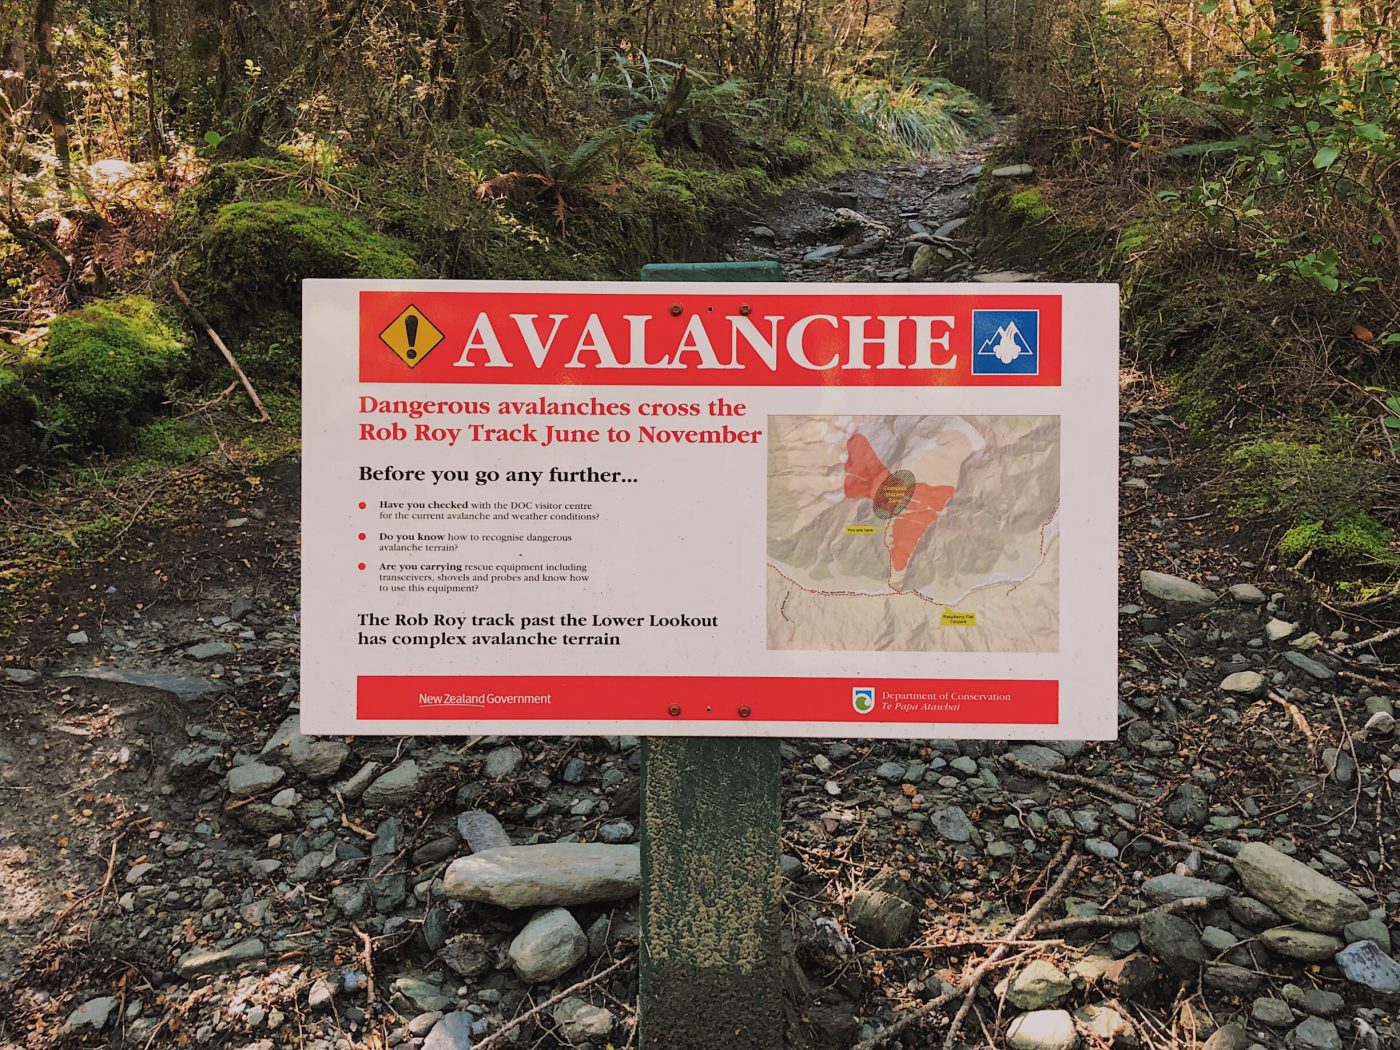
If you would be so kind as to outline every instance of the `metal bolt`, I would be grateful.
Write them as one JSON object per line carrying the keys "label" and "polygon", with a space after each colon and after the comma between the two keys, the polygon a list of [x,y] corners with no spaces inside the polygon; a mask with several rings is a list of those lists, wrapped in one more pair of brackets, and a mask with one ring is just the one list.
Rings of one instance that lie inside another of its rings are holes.
{"label": "metal bolt", "polygon": [[739,310],[740,314],[747,317],[752,311],[752,306],[746,303],[740,305]]}
{"label": "metal bolt", "polygon": [[669,716],[675,717],[681,715],[681,706],[677,704],[671,704],[668,709]]}
{"label": "metal bolt", "polygon": [[684,310],[680,303],[673,303],[670,307],[670,314],[673,316],[680,316]]}
{"label": "metal bolt", "polygon": [[748,718],[751,714],[751,709],[747,706],[742,706],[738,709],[738,713],[741,718]]}

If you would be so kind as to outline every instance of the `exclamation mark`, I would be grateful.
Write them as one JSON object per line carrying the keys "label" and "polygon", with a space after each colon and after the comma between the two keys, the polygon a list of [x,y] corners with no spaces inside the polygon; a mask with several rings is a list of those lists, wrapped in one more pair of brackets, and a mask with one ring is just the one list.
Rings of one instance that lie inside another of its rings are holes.
{"label": "exclamation mark", "polygon": [[405,330],[408,346],[406,353],[407,358],[411,360],[416,358],[417,354],[416,349],[414,349],[419,322],[419,318],[415,315],[411,314],[404,318]]}

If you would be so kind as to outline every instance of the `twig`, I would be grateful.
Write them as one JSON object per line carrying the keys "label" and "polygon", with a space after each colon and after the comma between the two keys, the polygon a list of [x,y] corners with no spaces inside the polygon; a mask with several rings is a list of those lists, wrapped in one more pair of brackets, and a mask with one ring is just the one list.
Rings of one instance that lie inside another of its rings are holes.
{"label": "twig", "polygon": [[1270,698],[1285,708],[1295,726],[1304,737],[1311,749],[1316,748],[1316,737],[1308,721],[1300,709],[1275,691],[1270,690],[1267,694]]}
{"label": "twig", "polygon": [[[992,970],[1013,942],[1036,924],[1043,913],[1063,892],[1082,858],[1077,855],[1069,857],[1060,875],[1041,897],[979,966],[955,988],[906,1013],[897,1020],[876,1032],[872,1037],[856,1045],[852,1050],[874,1050],[928,1016],[954,999],[975,990],[985,975]],[[1067,839],[1056,858],[1068,852],[1073,840]]]}
{"label": "twig", "polygon": [[366,977],[366,992],[367,996],[365,1014],[368,1019],[374,1019],[376,1011],[375,986],[373,967],[373,940],[370,935],[360,930],[356,923],[351,923],[351,929],[361,941],[362,947],[362,964]]}
{"label": "twig", "polygon": [[1106,929],[1136,929],[1148,915],[1168,915],[1205,908],[1211,903],[1205,896],[1178,899],[1136,915],[1121,916],[1109,915],[1089,915],[1071,916],[1047,922],[1037,927],[1037,935],[1089,928]]}
{"label": "twig", "polygon": [[271,418],[247,376],[232,353],[206,318],[190,299],[181,287],[176,278],[171,277],[169,283],[174,293],[190,313],[194,320],[205,332],[222,354],[239,379],[259,413],[261,421],[266,422]]}
{"label": "twig", "polygon": [[635,959],[635,953],[620,960],[603,970],[559,992],[542,1003],[515,1017],[479,1043],[475,1044],[475,1050],[490,1050],[500,1043],[501,1038],[535,1016],[573,994],[597,983]]}
{"label": "twig", "polygon": [[1017,771],[1057,782],[1070,784],[1086,788],[1131,804],[1137,807],[1143,807],[1150,804],[1144,800],[1112,785],[1103,783],[1089,777],[1043,769],[1007,755],[1002,757],[1002,763]]}
{"label": "twig", "polygon": [[1226,863],[1233,863],[1233,858],[1228,855],[1215,849],[1182,839],[1174,840],[1147,831],[1128,821],[1120,816],[1116,816],[1117,823],[1125,829],[1160,845],[1178,848],[1188,851],[1195,851],[1214,860],[1222,861]]}
{"label": "twig", "polygon": [[1375,645],[1380,644],[1400,636],[1400,625],[1367,639],[1340,645],[1337,650],[1344,652]]}
{"label": "twig", "polygon": [[335,795],[341,807],[340,821],[342,826],[360,835],[368,841],[377,841],[378,837],[377,833],[373,832],[350,820],[346,814],[344,800],[341,792],[336,790]]}

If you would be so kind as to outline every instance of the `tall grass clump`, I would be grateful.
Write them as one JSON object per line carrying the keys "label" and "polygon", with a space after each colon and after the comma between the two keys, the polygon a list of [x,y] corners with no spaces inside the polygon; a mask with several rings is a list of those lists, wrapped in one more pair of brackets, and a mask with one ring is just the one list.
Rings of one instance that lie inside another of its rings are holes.
{"label": "tall grass clump", "polygon": [[849,105],[853,121],[858,125],[895,142],[917,155],[933,155],[956,151],[973,139],[989,133],[995,125],[985,105],[974,95],[943,78],[909,76],[887,80],[860,77],[840,82],[837,89]]}

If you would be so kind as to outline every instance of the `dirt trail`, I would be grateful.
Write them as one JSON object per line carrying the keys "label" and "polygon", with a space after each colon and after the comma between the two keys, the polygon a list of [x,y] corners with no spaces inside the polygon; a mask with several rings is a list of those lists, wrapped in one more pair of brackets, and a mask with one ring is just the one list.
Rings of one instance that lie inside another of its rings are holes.
{"label": "dirt trail", "polygon": [[[217,502],[192,491],[183,511],[157,524],[136,520],[115,550],[54,584],[43,617],[8,642],[0,696],[0,1044],[34,1048],[77,1045],[331,1048],[381,1037],[412,1050],[428,1034],[492,1030],[557,990],[626,959],[635,946],[636,902],[572,909],[588,938],[587,954],[556,980],[526,987],[508,960],[524,915],[443,899],[438,878],[468,838],[496,826],[513,841],[635,841],[639,755],[635,739],[297,739],[298,464],[258,479],[229,478]],[[1261,561],[1266,538],[1239,534],[1218,519],[1182,429],[1153,386],[1123,377],[1120,742],[1017,749],[1017,765],[993,742],[796,741],[784,745],[785,871],[800,1046],[841,1049],[958,981],[1055,876],[1044,870],[1068,836],[1085,862],[1056,913],[1085,917],[1085,927],[1018,950],[1057,969],[1048,1005],[1091,1012],[1081,1021],[1161,1047],[1192,1046],[1205,1031],[1238,1017],[1265,1046],[1281,1045],[1282,1031],[1250,1020],[1253,1000],[1278,997],[1302,1021],[1304,990],[1340,994],[1326,1021],[1364,1046],[1392,1034],[1377,992],[1345,978],[1332,962],[1309,963],[1259,946],[1271,913],[1242,890],[1227,858],[1247,839],[1279,844],[1352,888],[1380,915],[1400,905],[1395,866],[1400,749],[1384,722],[1395,651],[1341,650],[1331,634],[1345,624],[1317,605],[1296,573]],[[731,245],[734,258],[777,258],[793,280],[902,280],[921,244],[936,251],[943,280],[995,271],[963,225],[984,145],[955,158],[858,173],[784,197]],[[626,964],[583,993],[616,1046],[627,1043],[636,967]],[[1202,884],[1142,881],[1171,874],[1203,878],[1214,901],[1162,935],[1121,922],[1172,893],[1199,894]],[[1220,597],[1209,605],[1163,605],[1138,585],[1144,568],[1198,580]],[[606,1045],[546,1013],[522,1028],[520,1046]],[[1023,1008],[986,997],[966,1025],[974,1043]],[[1261,684],[1241,693],[1221,690],[1226,677],[1251,670]],[[1127,980],[1123,959],[1153,956],[1145,980]],[[937,1039],[957,1002],[927,1031],[910,1036],[922,1047]],[[61,1027],[85,1003],[102,1022]],[[371,938],[374,998],[369,997],[362,933]],[[236,951],[197,965],[191,951]],[[1271,641],[1269,621],[1297,626]]]}

